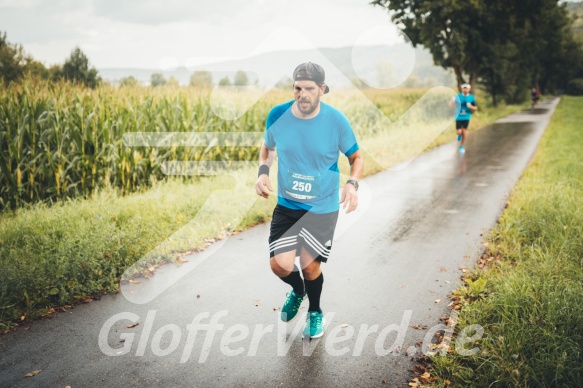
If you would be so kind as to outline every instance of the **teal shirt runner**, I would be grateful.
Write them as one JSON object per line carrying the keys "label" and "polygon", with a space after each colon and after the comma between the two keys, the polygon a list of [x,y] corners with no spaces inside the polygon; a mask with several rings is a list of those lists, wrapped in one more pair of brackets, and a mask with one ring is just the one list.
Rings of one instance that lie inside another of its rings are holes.
{"label": "teal shirt runner", "polygon": [[475,97],[470,93],[466,96],[463,95],[463,93],[459,93],[455,98],[456,108],[456,121],[469,120],[471,119],[471,113],[472,113],[471,109],[467,107],[467,103],[473,104],[472,105],[477,107]]}
{"label": "teal shirt runner", "polygon": [[294,116],[291,110],[294,100],[274,107],[268,115],[264,137],[266,147],[272,150],[277,148],[278,164],[278,204],[293,210],[307,210],[313,213],[322,214],[339,210],[339,183],[340,175],[338,165],[339,151],[348,157],[359,149],[357,141],[349,121],[340,111],[320,101],[320,111],[315,117],[308,119],[301,119]]}

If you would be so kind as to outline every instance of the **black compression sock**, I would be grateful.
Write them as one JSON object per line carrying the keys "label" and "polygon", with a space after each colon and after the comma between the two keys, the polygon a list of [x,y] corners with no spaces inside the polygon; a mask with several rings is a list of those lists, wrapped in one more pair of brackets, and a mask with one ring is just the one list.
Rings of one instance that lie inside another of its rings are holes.
{"label": "black compression sock", "polygon": [[304,290],[304,282],[301,276],[298,268],[294,264],[294,270],[286,277],[279,278],[282,280],[282,281],[292,286],[293,289],[295,294],[299,295],[303,295],[305,291]]}
{"label": "black compression sock", "polygon": [[316,279],[312,280],[304,280],[305,286],[309,301],[309,311],[316,311],[321,312],[320,305],[320,298],[323,286],[324,277],[322,272]]}

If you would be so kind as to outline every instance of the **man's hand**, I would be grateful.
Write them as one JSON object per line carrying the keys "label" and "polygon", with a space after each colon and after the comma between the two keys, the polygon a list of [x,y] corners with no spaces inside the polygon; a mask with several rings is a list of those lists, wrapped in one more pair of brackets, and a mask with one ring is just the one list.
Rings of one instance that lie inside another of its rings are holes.
{"label": "man's hand", "polygon": [[265,198],[269,198],[269,191],[273,192],[274,190],[272,186],[268,175],[264,174],[263,174],[258,177],[258,178],[255,185],[256,193],[261,196]]}
{"label": "man's hand", "polygon": [[358,203],[358,195],[356,189],[352,184],[348,183],[343,187],[341,194],[341,198],[339,202],[341,204],[343,204],[342,208],[345,209],[347,214],[357,209]]}

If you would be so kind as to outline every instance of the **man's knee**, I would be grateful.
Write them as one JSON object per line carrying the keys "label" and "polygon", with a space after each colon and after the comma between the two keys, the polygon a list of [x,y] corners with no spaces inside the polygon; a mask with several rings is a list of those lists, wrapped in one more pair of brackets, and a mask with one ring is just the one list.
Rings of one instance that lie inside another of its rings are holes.
{"label": "man's knee", "polygon": [[284,254],[274,256],[270,257],[270,266],[273,273],[279,277],[285,277],[289,275],[292,271],[294,267],[294,263],[295,257],[291,257],[291,259]]}
{"label": "man's knee", "polygon": [[303,267],[302,271],[305,279],[309,280],[313,280],[315,279],[319,276],[321,272],[320,267],[320,263],[318,260],[314,259],[313,260],[304,267]]}

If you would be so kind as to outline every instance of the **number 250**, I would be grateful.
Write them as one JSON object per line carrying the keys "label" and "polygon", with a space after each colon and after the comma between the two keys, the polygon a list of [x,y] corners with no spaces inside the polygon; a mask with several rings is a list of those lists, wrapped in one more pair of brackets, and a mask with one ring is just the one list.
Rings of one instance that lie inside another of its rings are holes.
{"label": "number 250", "polygon": [[307,183],[303,182],[293,181],[293,190],[295,190],[303,192],[310,192],[312,188],[312,187],[311,183]]}

